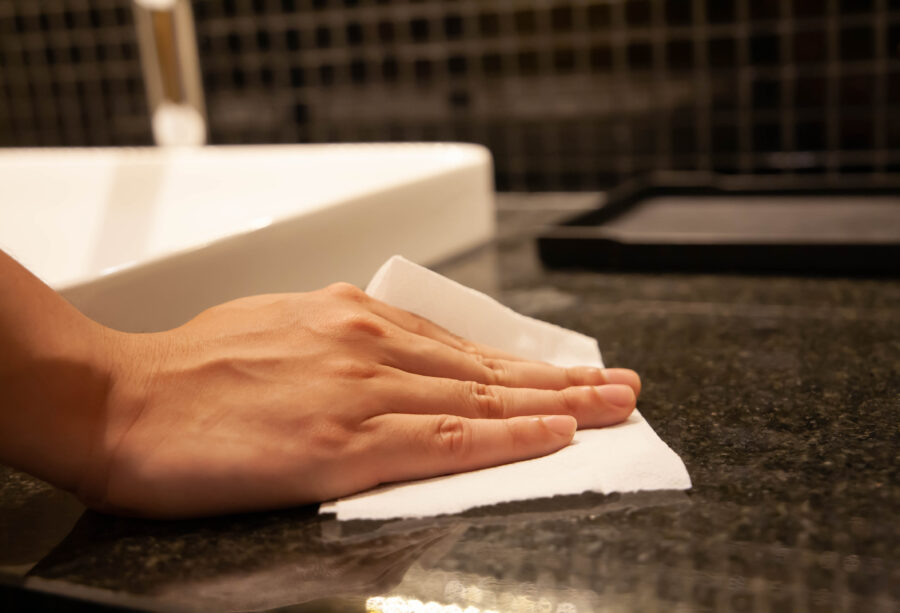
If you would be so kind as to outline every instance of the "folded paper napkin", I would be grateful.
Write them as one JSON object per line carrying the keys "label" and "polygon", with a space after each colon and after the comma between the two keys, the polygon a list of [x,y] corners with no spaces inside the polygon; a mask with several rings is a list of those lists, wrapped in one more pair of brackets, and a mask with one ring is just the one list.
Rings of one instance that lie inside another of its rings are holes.
{"label": "folded paper napkin", "polygon": [[[504,502],[582,493],[588,491],[604,493],[670,489],[682,490],[691,488],[690,478],[682,461],[656,434],[645,419],[636,410],[624,423],[611,427],[578,431],[572,444],[549,456],[458,474],[388,485],[321,505],[319,513],[335,513],[339,520],[417,517],[456,513],[472,508]],[[583,365],[603,367],[597,342],[590,337],[518,314],[486,295],[464,286],[395,255],[378,270],[367,288],[368,294],[382,301],[425,317],[462,337],[527,358],[564,366]]]}

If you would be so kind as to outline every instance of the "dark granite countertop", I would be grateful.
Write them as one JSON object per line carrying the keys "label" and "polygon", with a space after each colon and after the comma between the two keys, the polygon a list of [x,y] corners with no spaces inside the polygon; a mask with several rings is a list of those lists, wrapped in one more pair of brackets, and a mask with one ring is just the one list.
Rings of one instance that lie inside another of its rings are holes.
{"label": "dark granite countertop", "polygon": [[[0,475],[0,584],[28,586],[29,593],[52,592],[128,607],[157,609],[238,610],[283,607],[299,611],[362,611],[370,597],[413,599],[496,611],[900,611],[900,307],[900,285],[897,281],[704,275],[604,274],[542,270],[531,237],[536,228],[591,202],[590,196],[504,196],[499,200],[501,236],[496,243],[441,266],[438,271],[494,295],[515,309],[597,337],[607,364],[636,368],[646,384],[638,406],[661,437],[683,458],[695,485],[687,494],[587,495],[504,505],[429,520],[337,523],[310,508],[182,522],[154,522],[110,517],[83,511],[70,497],[6,468]],[[22,593],[5,588],[2,598]]]}

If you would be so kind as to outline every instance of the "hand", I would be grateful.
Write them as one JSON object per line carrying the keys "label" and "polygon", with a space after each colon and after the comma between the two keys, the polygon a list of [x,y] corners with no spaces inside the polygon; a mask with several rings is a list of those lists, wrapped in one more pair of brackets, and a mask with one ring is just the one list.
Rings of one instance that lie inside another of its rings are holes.
{"label": "hand", "polygon": [[568,444],[576,427],[606,426],[624,420],[634,408],[640,380],[631,370],[558,367],[524,360],[460,339],[429,321],[372,299],[351,285],[338,284],[317,292],[244,298],[212,308],[176,330],[151,335],[123,335],[106,413],[110,417],[94,457],[104,458],[83,482],[82,493],[89,504],[109,510],[164,517],[223,513],[319,502],[364,490],[379,484],[463,471],[549,454]]}

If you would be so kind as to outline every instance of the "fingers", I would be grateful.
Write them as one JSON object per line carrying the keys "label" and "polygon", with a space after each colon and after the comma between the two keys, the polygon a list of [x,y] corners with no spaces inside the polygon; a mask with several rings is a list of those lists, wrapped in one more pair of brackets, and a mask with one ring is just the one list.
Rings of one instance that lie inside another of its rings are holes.
{"label": "fingers", "polygon": [[474,419],[505,419],[522,416],[561,415],[575,417],[580,428],[603,427],[623,422],[635,408],[636,397],[632,388],[626,385],[578,386],[555,390],[516,388],[407,374],[400,374],[390,384],[391,412],[426,415],[453,415]]}
{"label": "fingers", "polygon": [[448,378],[515,387],[529,387],[543,389],[559,389],[574,385],[599,385],[609,382],[600,369],[586,367],[562,368],[545,363],[525,360],[508,360],[464,352],[432,339],[423,337],[399,329],[387,342],[385,350],[390,365],[405,371],[427,376]]}
{"label": "fingers", "polygon": [[374,447],[371,456],[377,465],[373,467],[382,483],[423,478],[472,470],[546,455],[569,445],[576,428],[575,420],[565,416],[521,417],[505,420],[470,419],[448,415],[383,415],[372,419]]}
{"label": "fingers", "polygon": [[541,362],[526,360],[498,349],[469,341],[454,334],[427,319],[368,296],[353,286],[341,286],[340,291],[360,304],[365,305],[371,312],[397,327],[400,333],[396,335],[388,353],[390,365],[405,371],[429,376],[451,378],[512,387],[528,387],[542,389],[558,389],[578,385],[601,385],[609,383],[627,385],[633,389],[635,396],[640,395],[641,381],[636,372],[626,369],[599,369],[587,367],[561,368]]}
{"label": "fingers", "polygon": [[460,351],[438,341],[417,335],[398,328],[386,341],[385,355],[390,365],[410,373],[434,377],[448,378],[509,387],[525,387],[537,389],[562,389],[573,386],[586,385],[594,386],[612,383],[629,385],[637,396],[640,391],[640,380],[636,372],[626,369],[602,369],[584,366],[565,368],[530,360],[508,360]]}
{"label": "fingers", "polygon": [[[636,397],[640,394],[641,384],[638,374],[628,369],[601,369],[589,367],[562,368],[541,362],[521,359],[496,349],[467,341],[422,317],[372,298],[355,288],[350,288],[352,298],[391,325],[396,327],[393,333],[382,337],[381,357],[387,364],[405,372],[437,378],[474,382],[492,386],[549,390],[561,390],[572,387],[590,388],[570,393],[576,398],[575,407],[591,402],[602,410],[590,411],[579,420],[579,426],[604,425],[621,421],[633,410]],[[540,414],[541,410],[528,410],[520,414]],[[627,386],[632,390],[630,395],[620,387]],[[586,412],[576,408],[574,412],[581,414]],[[599,414],[602,423],[595,422]]]}

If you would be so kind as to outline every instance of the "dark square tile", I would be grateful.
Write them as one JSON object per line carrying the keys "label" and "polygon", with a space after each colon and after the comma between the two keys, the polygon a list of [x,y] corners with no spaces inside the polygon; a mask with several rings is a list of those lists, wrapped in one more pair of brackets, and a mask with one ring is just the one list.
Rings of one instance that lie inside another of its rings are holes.
{"label": "dark square tile", "polygon": [[455,110],[463,110],[468,108],[470,104],[470,96],[468,92],[464,90],[457,90],[451,92],[448,96],[448,103],[451,108]]}
{"label": "dark square tile", "polygon": [[673,153],[677,154],[691,154],[697,152],[697,130],[695,124],[679,124],[673,126],[671,132],[671,140]]}
{"label": "dark square tile", "polygon": [[413,67],[414,76],[416,81],[420,83],[425,83],[430,82],[433,77],[433,62],[424,58],[420,58],[415,60]]}
{"label": "dark square tile", "polygon": [[713,125],[711,135],[711,145],[713,153],[717,154],[728,153],[732,153],[738,151],[739,143],[738,131],[737,126],[731,123],[717,124]]}
{"label": "dark square tile", "polygon": [[707,21],[711,23],[716,23],[733,22],[735,18],[735,4],[734,0],[714,0],[706,3],[706,11]]}
{"label": "dark square tile", "polygon": [[795,33],[794,38],[793,52],[795,62],[799,64],[809,64],[822,63],[827,60],[827,44],[825,32],[820,30],[814,30],[812,31],[802,31]]}
{"label": "dark square tile", "polygon": [[295,29],[288,29],[285,33],[285,45],[288,50],[293,51],[298,50],[301,46],[301,39],[299,31]]}
{"label": "dark square tile", "polygon": [[723,73],[712,82],[712,105],[715,110],[731,110],[737,108],[739,99],[739,84],[737,79],[737,75],[729,73]]}
{"label": "dark square tile", "polygon": [[589,57],[591,68],[593,71],[604,72],[611,71],[612,67],[612,51],[610,45],[595,45],[590,48],[589,53]]}
{"label": "dark square tile", "polygon": [[840,56],[841,60],[865,60],[873,57],[874,45],[874,33],[870,27],[851,27],[840,30],[840,40],[839,44]]}
{"label": "dark square tile", "polygon": [[393,57],[386,57],[381,64],[381,73],[384,80],[388,82],[395,82],[399,76],[399,67],[397,59]]}
{"label": "dark square tile", "polygon": [[349,73],[352,82],[359,84],[363,84],[367,81],[368,71],[365,61],[361,59],[351,60]]}
{"label": "dark square tile", "polygon": [[449,74],[456,76],[458,76],[466,74],[468,66],[466,57],[461,55],[453,55],[447,58],[447,69]]}
{"label": "dark square tile", "polygon": [[827,130],[824,122],[814,121],[812,122],[798,122],[795,127],[794,133],[796,148],[801,151],[820,151],[826,149],[826,136]]}
{"label": "dark square tile", "polygon": [[874,140],[874,127],[871,118],[865,117],[842,117],[840,124],[840,147],[845,150],[863,150],[872,148]]}
{"label": "dark square tile", "polygon": [[887,78],[887,103],[895,108],[900,107],[900,72],[891,72]]}
{"label": "dark square tile", "polygon": [[756,65],[775,65],[779,63],[780,59],[780,43],[779,38],[775,35],[756,35],[750,38],[750,51],[749,55],[751,64]]}
{"label": "dark square tile", "polygon": [[461,16],[457,14],[451,14],[444,17],[443,24],[445,37],[449,39],[456,39],[462,37],[464,33],[464,22]]}
{"label": "dark square tile", "polygon": [[793,0],[793,12],[794,16],[800,18],[819,17],[827,14],[827,2],[820,0]]}
{"label": "dark square tile", "polygon": [[649,43],[630,43],[627,49],[627,55],[629,67],[634,70],[647,70],[653,68],[653,49]]}
{"label": "dark square tile", "polygon": [[589,28],[596,29],[609,27],[611,24],[611,9],[608,2],[604,2],[597,4],[593,4],[588,7],[587,16]]}
{"label": "dark square tile", "polygon": [[330,86],[334,84],[336,76],[336,70],[334,66],[330,64],[324,64],[319,66],[319,81],[322,86]]}
{"label": "dark square tile", "polygon": [[521,74],[526,75],[533,75],[538,73],[539,69],[539,57],[537,52],[533,51],[522,51],[518,53],[517,58],[518,69]]}
{"label": "dark square tile", "polygon": [[482,56],[481,60],[483,73],[490,75],[496,75],[502,73],[502,63],[501,56],[496,53],[487,53]]}
{"label": "dark square tile", "polygon": [[499,35],[500,31],[500,19],[498,13],[489,12],[489,13],[480,13],[478,19],[480,33],[484,36],[491,37],[495,37]]}
{"label": "dark square tile", "polygon": [[565,73],[574,70],[575,66],[575,51],[571,48],[558,48],[553,51],[553,61],[556,71]]}
{"label": "dark square tile", "polygon": [[895,60],[900,59],[900,23],[895,23],[890,25],[887,32],[886,42],[887,46],[887,56]]}
{"label": "dark square tile", "polygon": [[674,25],[687,25],[691,23],[693,18],[692,11],[692,0],[668,0],[664,3],[665,7],[665,19],[667,24]]}
{"label": "dark square tile", "polygon": [[353,46],[360,46],[364,41],[364,31],[360,23],[356,22],[347,23],[345,34],[348,45]]}
{"label": "dark square tile", "polygon": [[516,31],[520,34],[532,34],[536,32],[537,28],[537,20],[534,11],[530,10],[519,10],[514,13],[514,22]]}
{"label": "dark square tile", "polygon": [[736,60],[735,40],[731,38],[718,38],[709,40],[708,45],[708,60],[710,65],[714,68],[729,68],[734,67]]}
{"label": "dark square tile", "polygon": [[895,114],[887,118],[887,146],[895,151],[900,149],[900,117]]}
{"label": "dark square tile", "polygon": [[781,82],[773,79],[755,80],[752,85],[752,107],[758,109],[769,109],[779,107],[781,98]]}
{"label": "dark square tile", "polygon": [[309,119],[309,115],[308,108],[305,104],[295,104],[293,111],[294,122],[298,124],[303,124],[307,123]]}
{"label": "dark square tile", "polygon": [[291,67],[289,75],[291,87],[297,89],[304,87],[306,82],[306,77],[305,72],[302,68],[297,66]]}
{"label": "dark square tile", "polygon": [[666,45],[666,60],[669,70],[676,71],[689,70],[693,68],[694,64],[694,48],[692,40],[669,40]]}
{"label": "dark square tile", "polygon": [[652,14],[651,3],[647,0],[628,0],[625,5],[625,13],[626,23],[630,26],[645,26],[650,24],[652,20]]}
{"label": "dark square tile", "polygon": [[827,80],[823,77],[801,77],[796,80],[794,88],[794,103],[797,108],[817,108],[824,107],[826,103],[827,89]]}
{"label": "dark square tile", "polygon": [[781,7],[783,3],[781,0],[754,0],[748,3],[749,15],[750,19],[756,21],[772,20],[780,18]]}
{"label": "dark square tile", "polygon": [[873,0],[839,0],[839,10],[841,14],[871,12],[874,8]]}
{"label": "dark square tile", "polygon": [[754,125],[752,131],[753,147],[754,151],[761,152],[768,152],[779,151],[782,147],[780,126],[775,123],[764,123]]}
{"label": "dark square tile", "polygon": [[409,31],[411,39],[417,42],[424,42],[429,39],[430,31],[430,25],[428,20],[424,18],[417,18],[411,20],[409,23]]}
{"label": "dark square tile", "polygon": [[377,31],[379,40],[383,43],[389,43],[395,41],[395,27],[393,22],[384,20],[377,23]]}
{"label": "dark square tile", "polygon": [[271,46],[271,40],[269,32],[267,30],[259,29],[256,33],[255,37],[257,49],[264,51],[269,50]]}
{"label": "dark square tile", "polygon": [[323,26],[318,26],[315,31],[315,43],[318,48],[327,48],[331,46],[332,40],[332,34],[330,29]]}
{"label": "dark square tile", "polygon": [[842,107],[855,106],[870,106],[873,102],[876,83],[873,75],[861,74],[842,75],[840,82],[840,103]]}
{"label": "dark square tile", "polygon": [[573,16],[572,7],[568,5],[562,4],[551,9],[550,18],[552,29],[557,32],[566,32],[572,30],[574,21]]}

